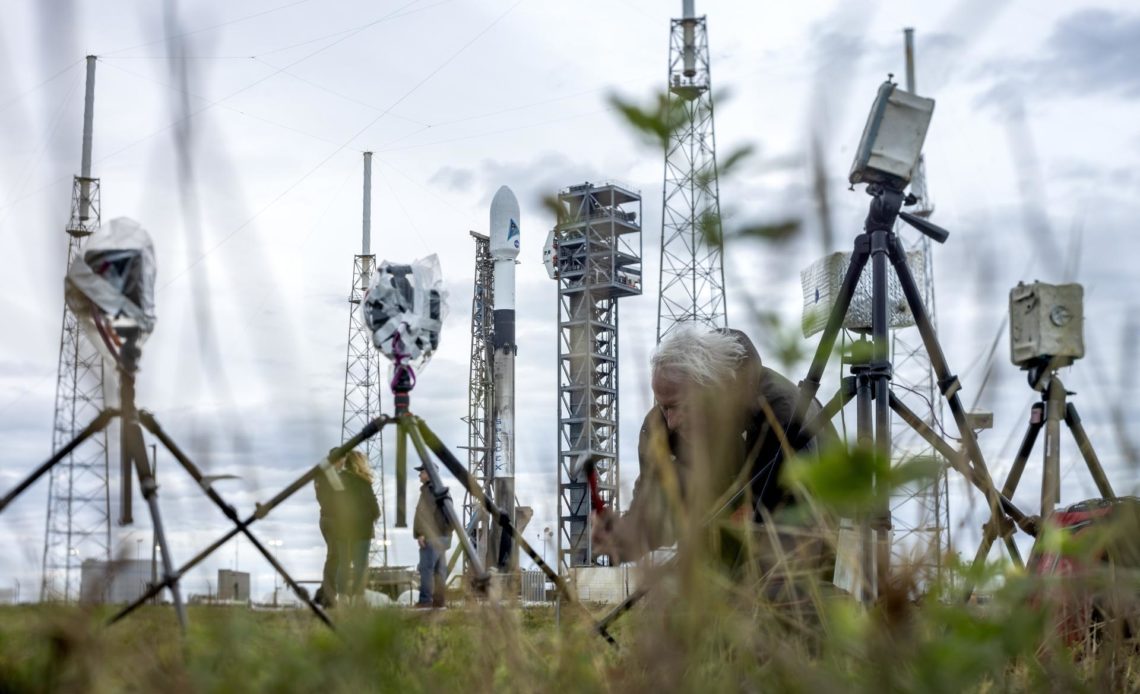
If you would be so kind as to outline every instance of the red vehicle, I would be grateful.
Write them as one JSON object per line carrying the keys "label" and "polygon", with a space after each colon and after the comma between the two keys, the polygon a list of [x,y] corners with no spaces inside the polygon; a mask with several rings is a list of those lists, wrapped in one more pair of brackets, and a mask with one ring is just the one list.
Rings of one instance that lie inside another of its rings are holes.
{"label": "red vehicle", "polygon": [[1053,612],[1058,632],[1068,644],[1076,644],[1089,637],[1100,638],[1110,628],[1125,638],[1140,636],[1140,497],[1120,497],[1115,499],[1095,499],[1079,502],[1051,515],[1033,547],[1027,567],[1029,574],[1043,579],[1043,588],[1034,601],[1035,605]]}

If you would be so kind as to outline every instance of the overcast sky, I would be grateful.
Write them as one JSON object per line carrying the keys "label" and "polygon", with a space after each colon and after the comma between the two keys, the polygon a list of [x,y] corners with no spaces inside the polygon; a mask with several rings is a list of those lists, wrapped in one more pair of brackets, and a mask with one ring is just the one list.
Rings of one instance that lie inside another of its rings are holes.
{"label": "overcast sky", "polygon": [[[374,151],[372,244],[378,258],[405,261],[437,252],[451,297],[441,350],[421,375],[412,405],[452,447],[464,444],[473,249],[467,230],[487,231],[489,199],[501,184],[512,187],[521,204],[522,250],[518,275],[518,497],[537,511],[527,535],[535,542],[556,516],[556,289],[541,264],[541,247],[553,221],[540,199],[581,181],[618,180],[643,193],[645,296],[621,301],[621,418],[624,503],[636,473],[636,429],[651,399],[645,365],[654,345],[663,155],[625,128],[605,97],[612,92],[646,103],[665,84],[669,25],[681,3],[640,0],[562,3],[470,0],[174,2],[19,2],[7,4],[0,32],[0,241],[5,261],[0,284],[0,489],[9,489],[50,453],[71,178],[79,168],[84,54],[98,54],[93,174],[102,180],[103,221],[129,215],[151,231],[158,257],[158,326],[143,355],[138,398],[208,473],[241,475],[220,488],[244,515],[283,487],[339,441],[351,269],[360,242],[362,151]],[[801,217],[800,236],[779,246],[731,239],[727,262],[729,321],[766,345],[751,308],[775,309],[794,327],[800,308],[799,270],[825,252],[847,249],[860,229],[868,198],[844,183],[877,84],[903,69],[902,28],[917,29],[918,91],[938,101],[926,145],[929,186],[949,242],[934,249],[938,329],[967,404],[978,397],[989,346],[998,338],[996,364],[979,404],[996,416],[981,442],[996,478],[1005,476],[1034,395],[1008,357],[1007,335],[999,332],[1009,289],[1020,280],[1084,283],[1087,355],[1065,378],[1118,493],[1135,491],[1136,471],[1126,452],[1140,441],[1135,408],[1122,409],[1136,381],[1140,133],[1140,15],[1131,3],[960,1],[956,3],[754,3],[704,0],[696,9],[708,17],[718,150],[723,154],[749,144],[758,152],[720,188],[727,227]],[[0,587],[19,581],[24,600],[38,593],[47,493],[46,478],[0,518]],[[175,558],[186,559],[227,529],[224,519],[160,451],[161,498]],[[255,527],[259,537],[282,539],[279,556],[298,578],[316,579],[323,553],[312,492],[306,488]],[[272,590],[272,573],[245,542],[224,548],[188,577],[186,593],[205,592],[219,567],[251,570],[257,597]],[[811,192],[809,145],[814,132],[821,145],[835,238],[825,249]],[[955,545],[972,556],[980,521],[961,480],[951,479]],[[1095,488],[1066,440],[1062,503],[1095,496]],[[137,526],[115,529],[116,551],[130,558],[150,527],[139,506]],[[392,529],[393,495],[388,493],[392,564],[415,564],[409,531]],[[1039,502],[1040,444],[1015,500],[1031,510]],[[795,381],[806,372],[802,362],[786,369]]]}

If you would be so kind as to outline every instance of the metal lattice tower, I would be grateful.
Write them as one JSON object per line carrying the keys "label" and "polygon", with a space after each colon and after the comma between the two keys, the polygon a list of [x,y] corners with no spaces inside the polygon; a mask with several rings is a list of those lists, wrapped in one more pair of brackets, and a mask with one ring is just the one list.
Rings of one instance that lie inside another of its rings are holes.
{"label": "metal lattice tower", "polygon": [[[89,439],[53,468],[50,473],[40,596],[40,600],[70,600],[78,596],[80,570],[84,559],[111,561],[109,470],[106,430]],[[81,331],[76,317],[65,303],[62,322],[52,438],[53,452],[64,446],[102,410],[104,405],[104,375],[102,358]],[[67,265],[80,256],[87,237],[100,228],[100,180],[91,176],[95,56],[87,56],[81,174],[74,178],[69,221],[66,230],[69,236]]]}
{"label": "metal lattice tower", "polygon": [[[484,493],[490,493],[490,457],[493,444],[492,398],[493,394],[492,364],[489,356],[492,349],[493,315],[494,302],[493,285],[494,265],[487,236],[471,231],[471,235],[475,242],[475,270],[471,319],[468,413],[463,421],[468,425],[468,471],[477,481]],[[481,507],[468,492],[464,501],[464,516],[466,527],[476,547],[486,556],[486,549],[489,545],[487,524]]]}
{"label": "metal lattice tower", "polygon": [[[891,426],[895,436],[892,445],[900,463],[916,457],[937,458],[941,463],[937,476],[922,483],[899,490],[890,501],[894,536],[892,547],[893,561],[918,571],[919,582],[928,586],[944,576],[945,561],[950,551],[950,527],[948,505],[948,476],[945,463],[934,449],[917,437],[909,426],[900,422]],[[942,397],[937,387],[935,373],[916,327],[893,330],[892,344],[894,393],[936,430],[942,418]],[[922,297],[932,325],[937,326],[935,308],[932,256],[929,237],[916,233],[907,248],[908,253],[921,253],[924,264]],[[911,183],[911,191],[920,201],[913,213],[928,218],[934,210],[926,187],[924,163],[921,159]],[[907,91],[915,92],[913,53],[913,30],[906,29]]]}
{"label": "metal lattice tower", "polygon": [[[362,253],[354,256],[352,283],[349,298],[349,319],[342,426],[342,443],[361,431],[365,425],[381,413],[381,370],[380,359],[372,345],[371,334],[364,320],[363,303],[376,262],[375,255],[370,253],[371,164],[371,151],[364,154],[363,221]],[[370,546],[369,565],[388,565],[388,539],[387,535],[382,436],[368,438],[362,445],[373,473],[373,487],[379,502],[381,531]]]}
{"label": "metal lattice tower", "polygon": [[668,114],[678,114],[681,123],[668,135],[665,156],[657,336],[658,343],[677,323],[693,321],[715,328],[727,327],[722,253],[723,249],[715,144],[714,116],[710,77],[706,17],[694,17],[692,0],[685,0],[683,18],[671,20],[668,77]]}
{"label": "metal lattice tower", "polygon": [[589,542],[590,499],[585,475],[571,475],[580,456],[591,455],[597,462],[599,487],[603,498],[613,508],[619,508],[618,409],[618,298],[641,294],[641,196],[617,184],[596,186],[586,183],[559,192],[559,219],[554,231],[556,277],[558,281],[558,331],[559,417],[558,421],[559,505],[558,559],[564,567],[581,566],[594,562]]}

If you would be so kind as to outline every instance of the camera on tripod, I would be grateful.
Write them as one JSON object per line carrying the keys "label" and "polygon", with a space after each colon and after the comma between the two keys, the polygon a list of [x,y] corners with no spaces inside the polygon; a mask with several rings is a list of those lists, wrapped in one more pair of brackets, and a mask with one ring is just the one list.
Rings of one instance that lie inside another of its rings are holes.
{"label": "camera on tripod", "polygon": [[860,183],[877,184],[900,191],[909,183],[918,164],[935,105],[935,101],[900,89],[889,78],[880,86],[865,126],[848,179],[852,185]]}
{"label": "camera on tripod", "polygon": [[[1084,356],[1083,327],[1083,287],[1077,283],[1054,285],[1034,281],[1030,284],[1020,283],[1010,291],[1009,302],[1011,362],[1025,370],[1053,370],[1070,365]],[[1039,380],[1031,377],[1032,382]]]}
{"label": "camera on tripod", "polygon": [[92,342],[104,356],[119,362],[124,341],[129,342],[134,350],[141,345],[153,330],[156,322],[154,291],[156,268],[153,244],[146,230],[135,221],[127,218],[111,220],[107,231],[92,236],[82,255],[74,260],[68,270],[65,282],[66,301]]}
{"label": "camera on tripod", "polygon": [[442,286],[442,278],[438,258],[434,254],[409,264],[398,264],[383,260],[371,280],[364,301],[364,316],[367,327],[371,330],[374,347],[391,360],[400,363],[406,360],[418,360],[422,367],[439,345],[442,322],[446,314],[446,293]]}

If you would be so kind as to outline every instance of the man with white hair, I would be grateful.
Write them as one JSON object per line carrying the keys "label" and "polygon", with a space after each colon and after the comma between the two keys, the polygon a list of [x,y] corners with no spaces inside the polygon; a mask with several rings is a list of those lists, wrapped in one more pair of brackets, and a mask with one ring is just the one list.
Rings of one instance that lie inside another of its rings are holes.
{"label": "man with white hair", "polygon": [[[821,440],[836,438],[830,425],[814,436],[807,432],[788,440],[804,423],[793,421],[800,389],[785,377],[764,366],[750,339],[738,330],[706,330],[689,324],[676,328],[660,343],[651,360],[654,406],[645,418],[639,437],[640,473],[629,510],[619,518],[609,510],[594,519],[592,533],[594,554],[608,554],[615,563],[635,560],[652,550],[677,542],[677,522],[686,510],[694,521],[725,507],[734,519],[762,524],[769,518],[795,505],[795,495],[781,483],[780,474],[788,452],[815,452]],[[819,402],[813,402],[807,412],[808,421],[820,411]]]}

